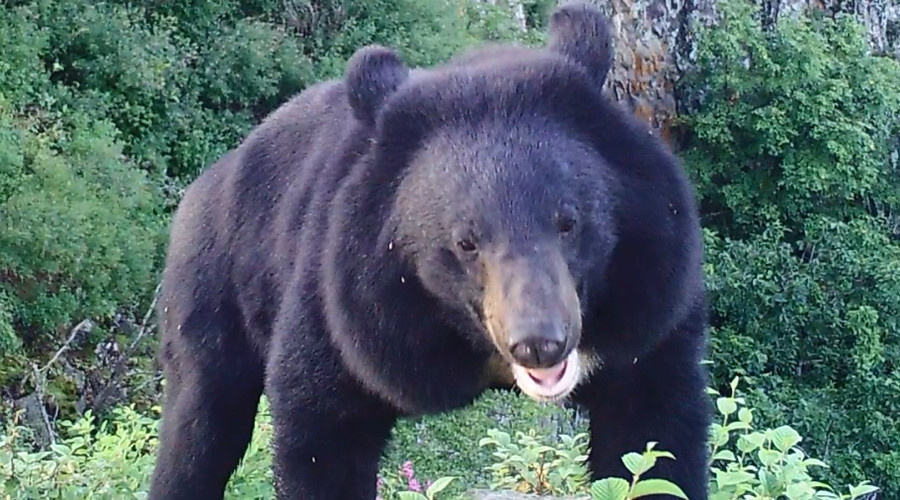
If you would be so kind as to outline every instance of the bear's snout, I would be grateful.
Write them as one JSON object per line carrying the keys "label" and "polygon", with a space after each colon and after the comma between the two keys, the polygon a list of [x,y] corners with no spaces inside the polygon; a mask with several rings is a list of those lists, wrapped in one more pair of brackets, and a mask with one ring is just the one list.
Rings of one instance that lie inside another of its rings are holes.
{"label": "bear's snout", "polygon": [[511,255],[508,251],[501,255],[486,256],[484,261],[485,289],[483,308],[486,327],[497,350],[510,364],[518,385],[528,394],[538,399],[555,399],[569,393],[580,380],[583,374],[577,348],[581,334],[581,309],[574,280],[560,251],[552,248],[524,256]]}
{"label": "bear's snout", "polygon": [[574,280],[560,251],[547,250],[527,256],[496,255],[486,257],[484,264],[484,291],[483,308],[485,320],[495,346],[505,355],[526,366],[542,367],[557,362],[577,345],[581,328],[581,309]]}

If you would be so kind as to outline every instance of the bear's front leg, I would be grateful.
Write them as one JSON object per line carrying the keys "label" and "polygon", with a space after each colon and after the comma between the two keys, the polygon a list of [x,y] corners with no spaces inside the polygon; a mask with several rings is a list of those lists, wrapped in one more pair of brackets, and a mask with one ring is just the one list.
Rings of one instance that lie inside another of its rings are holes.
{"label": "bear's front leg", "polygon": [[[593,478],[618,477],[630,480],[631,475],[620,458],[627,452],[642,452],[650,441],[658,442],[655,449],[671,452],[676,459],[662,458],[642,478],[665,478],[679,486],[690,500],[706,500],[708,496],[708,428],[710,421],[710,403],[705,393],[706,379],[698,359],[698,339],[688,332],[678,331],[660,345],[653,353],[630,364],[606,368],[595,374],[587,385],[580,390],[578,399],[588,410],[590,418],[590,444],[589,463]],[[658,500],[675,498],[668,496],[653,496],[645,498]]]}
{"label": "bear's front leg", "polygon": [[369,500],[376,498],[376,483],[379,461],[397,415],[387,406],[367,394],[334,363],[328,361],[332,355],[307,346],[302,350],[295,349],[284,353],[271,365],[266,390],[270,402],[274,434],[274,473],[277,498],[284,500]]}

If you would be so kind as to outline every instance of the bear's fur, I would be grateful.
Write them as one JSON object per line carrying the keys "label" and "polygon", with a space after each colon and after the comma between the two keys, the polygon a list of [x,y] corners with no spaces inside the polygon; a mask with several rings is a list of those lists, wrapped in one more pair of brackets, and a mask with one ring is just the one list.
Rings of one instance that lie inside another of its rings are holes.
{"label": "bear's fur", "polygon": [[571,4],[553,13],[547,49],[498,46],[476,49],[436,68],[410,70],[391,49],[371,45],[358,51],[348,63],[345,78],[312,86],[276,111],[189,187],[174,218],[160,299],[161,353],[167,383],[157,465],[152,479],[151,500],[218,498],[248,445],[260,394],[268,394],[274,425],[274,465],[278,498],[313,500],[372,500],[379,459],[396,418],[444,411],[466,405],[487,388],[514,385],[538,400],[554,400],[570,396],[590,412],[590,467],[594,475],[628,477],[619,456],[655,440],[678,459],[661,461],[648,475],[672,479],[694,500],[707,498],[706,436],[709,415],[702,367],[706,324],[699,224],[694,195],[678,161],[646,128],[600,94],[613,57],[606,22],[594,8]]}

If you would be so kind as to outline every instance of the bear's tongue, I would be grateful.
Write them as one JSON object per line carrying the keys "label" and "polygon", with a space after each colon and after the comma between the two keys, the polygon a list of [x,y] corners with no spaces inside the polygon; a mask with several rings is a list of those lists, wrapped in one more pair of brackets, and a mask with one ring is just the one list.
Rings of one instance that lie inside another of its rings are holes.
{"label": "bear's tongue", "polygon": [[550,368],[538,369],[526,369],[526,371],[532,380],[533,380],[540,385],[548,387],[552,386],[558,382],[564,374],[567,366],[567,360],[566,360]]}

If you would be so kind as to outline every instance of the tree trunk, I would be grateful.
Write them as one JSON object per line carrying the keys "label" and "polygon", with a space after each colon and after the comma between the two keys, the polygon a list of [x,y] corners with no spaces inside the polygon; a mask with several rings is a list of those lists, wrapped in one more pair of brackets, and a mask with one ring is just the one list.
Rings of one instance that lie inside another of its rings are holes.
{"label": "tree trunk", "polygon": [[[610,16],[616,44],[616,58],[607,86],[613,96],[628,105],[640,116],[648,121],[656,132],[671,142],[671,125],[678,108],[676,82],[685,69],[689,67],[695,47],[691,26],[694,22],[715,23],[715,0],[592,0]],[[866,26],[873,52],[900,57],[900,0],[754,0],[762,6],[762,22],[770,26],[780,16],[801,13],[817,8],[832,16],[838,13],[851,13]]]}

